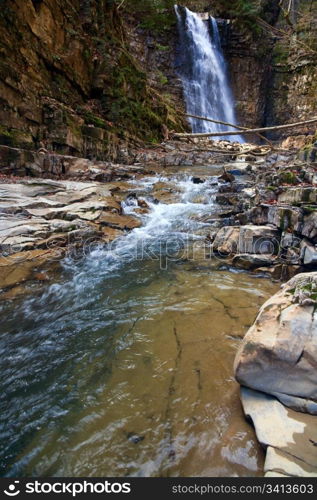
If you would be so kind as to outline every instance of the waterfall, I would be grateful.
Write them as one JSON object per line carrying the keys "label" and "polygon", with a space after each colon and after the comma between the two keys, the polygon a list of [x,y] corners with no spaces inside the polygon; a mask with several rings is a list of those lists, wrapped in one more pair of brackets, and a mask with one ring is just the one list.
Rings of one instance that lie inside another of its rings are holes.
{"label": "waterfall", "polygon": [[[180,40],[180,49],[178,64],[178,71],[182,81],[186,105],[187,113],[236,124],[233,95],[230,88],[226,65],[221,46],[218,28],[216,20],[211,16],[206,22],[197,14],[184,7],[175,5],[175,9],[177,17]],[[213,132],[235,130],[230,127],[190,118],[190,122],[193,132],[198,133]],[[233,140],[244,142],[241,136],[234,136]],[[222,139],[220,133],[217,138]]]}

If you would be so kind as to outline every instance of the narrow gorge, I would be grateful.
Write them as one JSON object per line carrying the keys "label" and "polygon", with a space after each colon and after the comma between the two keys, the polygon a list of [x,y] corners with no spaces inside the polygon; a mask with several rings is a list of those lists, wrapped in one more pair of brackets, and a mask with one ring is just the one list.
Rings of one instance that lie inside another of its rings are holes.
{"label": "narrow gorge", "polygon": [[3,0],[0,12],[0,350],[1,354],[0,473],[2,478],[257,477],[315,478],[317,474],[316,424],[317,414],[317,338],[316,315],[317,291],[317,73],[317,9],[314,1],[231,0],[174,2],[123,0]]}

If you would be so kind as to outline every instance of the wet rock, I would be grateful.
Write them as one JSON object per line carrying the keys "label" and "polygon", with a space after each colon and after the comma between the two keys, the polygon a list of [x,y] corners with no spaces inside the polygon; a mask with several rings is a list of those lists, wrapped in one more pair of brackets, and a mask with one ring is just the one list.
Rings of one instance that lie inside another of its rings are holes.
{"label": "wet rock", "polygon": [[303,239],[300,246],[301,251],[300,256],[302,263],[307,266],[316,265],[317,263],[317,246],[314,245],[306,239]]}
{"label": "wet rock", "polygon": [[286,249],[293,248],[291,249],[299,248],[301,241],[301,239],[297,237],[292,233],[288,232],[283,232],[281,238],[281,248]]}
{"label": "wet rock", "polygon": [[287,477],[291,476],[296,477],[316,477],[317,473],[317,467],[312,467],[302,460],[298,458],[293,455],[291,457],[287,452],[269,446],[267,449],[266,458],[264,469],[265,477],[276,477],[280,476]]}
{"label": "wet rock", "polygon": [[310,239],[314,239],[317,238],[317,213],[314,209],[314,211],[308,215],[304,216],[303,227],[302,225],[301,234],[303,235]]}
{"label": "wet rock", "polygon": [[116,229],[127,230],[131,230],[137,228],[141,226],[141,221],[132,216],[124,215],[119,215],[106,212],[98,218],[98,223],[104,226],[109,226]]}
{"label": "wet rock", "polygon": [[[47,257],[61,258],[65,253],[67,248],[78,248],[83,246],[86,241],[98,241],[111,242],[116,237],[121,235],[123,230],[127,230],[139,227],[140,222],[132,216],[123,216],[120,202],[112,195],[110,190],[112,186],[106,186],[102,184],[70,181],[55,181],[44,179],[34,179],[10,184],[0,184],[0,211],[0,248],[3,255],[8,257],[2,265],[8,267],[3,272],[3,277],[0,281],[6,287],[22,282],[30,277],[30,270],[37,266],[37,261],[42,258],[43,251],[47,253]],[[12,256],[21,253],[23,262],[27,262],[31,254],[32,263],[12,267]]]}
{"label": "wet rock", "polygon": [[236,204],[238,200],[237,195],[236,195],[232,193],[227,193],[229,194],[217,194],[216,197],[216,202],[220,205],[231,205],[231,206]]}
{"label": "wet rock", "polygon": [[37,249],[36,250],[21,252],[13,254],[7,257],[0,257],[0,289],[5,289],[10,288],[24,282],[32,277],[33,269],[46,262],[58,258],[60,256],[60,250],[52,248],[43,250]]}
{"label": "wet rock", "polygon": [[107,243],[109,243],[120,237],[124,234],[122,230],[121,229],[117,229],[107,226],[103,227],[100,228],[100,229],[102,236],[102,240],[106,242]]}
{"label": "wet rock", "polygon": [[38,281],[49,281],[49,277],[47,273],[43,272],[38,272],[33,275],[34,279],[36,279]]}
{"label": "wet rock", "polygon": [[240,227],[240,232],[239,249],[240,253],[263,254],[273,254],[277,253],[279,247],[280,239],[280,232],[273,227],[267,226],[248,225]]}
{"label": "wet rock", "polygon": [[149,213],[150,209],[145,208],[141,208],[139,207],[135,209],[134,210],[134,214],[140,215],[144,215]]}
{"label": "wet rock", "polygon": [[254,207],[248,211],[245,212],[239,216],[239,221],[240,219],[241,224],[247,224],[248,222],[257,225],[264,225],[268,223],[268,213],[270,206],[268,205],[262,204],[262,205]]}
{"label": "wet rock", "polygon": [[302,476],[313,477],[317,475],[317,448],[314,443],[316,442],[316,423],[317,417],[293,411],[285,408],[278,400],[271,396],[252,390],[245,388],[241,388],[241,399],[245,415],[254,425],[257,437],[262,446],[267,449],[265,465],[265,472],[271,475],[275,473],[290,476]]}
{"label": "wet rock", "polygon": [[228,173],[234,175],[234,176],[239,175],[245,175],[251,172],[253,167],[244,162],[238,162],[236,163],[230,163],[230,167],[227,170]]}
{"label": "wet rock", "polygon": [[302,262],[299,248],[287,248],[286,254],[284,256],[282,252],[280,256],[281,258],[281,260],[285,261],[285,263],[293,265],[300,265]]}
{"label": "wet rock", "polygon": [[280,263],[270,267],[262,267],[255,270],[257,272],[264,273],[270,276],[274,280],[281,281],[286,281],[292,278],[302,270],[301,265],[293,265],[293,263],[290,265],[289,263],[285,264]]}
{"label": "wet rock", "polygon": [[254,162],[256,161],[256,157],[251,155],[246,155],[245,157],[245,161],[248,162]]}
{"label": "wet rock", "polygon": [[132,442],[132,443],[137,444],[141,442],[145,439],[145,436],[142,436],[138,434],[131,432],[130,431],[127,435],[127,439]]}
{"label": "wet rock", "polygon": [[231,173],[226,171],[226,169],[224,169],[223,175],[219,176],[219,180],[222,180],[227,183],[231,183],[235,181],[235,176]]}
{"label": "wet rock", "polygon": [[[275,254],[278,250],[280,239],[279,231],[272,227],[268,226],[247,225],[247,226],[236,227],[226,226],[220,229],[215,239],[214,246],[214,250],[220,253],[262,254]],[[227,250],[231,249],[230,252]]]}
{"label": "wet rock", "polygon": [[216,235],[213,245],[213,250],[218,253],[222,255],[228,255],[232,254],[237,253],[239,246],[240,228],[238,227],[225,226],[220,229]]}
{"label": "wet rock", "polygon": [[141,208],[149,209],[149,205],[148,204],[145,200],[141,199],[138,199],[138,206]]}
{"label": "wet rock", "polygon": [[200,177],[192,177],[192,179],[191,179],[194,184],[200,184],[205,183],[205,179],[201,179]]}
{"label": "wet rock", "polygon": [[233,258],[232,265],[238,268],[248,270],[252,270],[256,269],[260,267],[268,267],[273,265],[275,260],[274,257],[270,256],[253,254],[238,254]]}
{"label": "wet rock", "polygon": [[[169,183],[160,181],[154,184],[152,193],[151,194],[153,198],[159,202],[166,203],[171,203],[175,202],[175,188],[170,185]],[[177,192],[177,188],[176,186],[176,190]]]}
{"label": "wet rock", "polygon": [[290,188],[285,191],[278,196],[278,202],[293,205],[304,203],[317,203],[317,188],[313,187],[297,187],[295,188]]}
{"label": "wet rock", "polygon": [[282,231],[284,231],[287,229],[292,229],[297,231],[300,229],[302,222],[302,212],[300,208],[292,207],[270,206],[267,211],[267,219],[268,223],[272,224],[278,228]]}
{"label": "wet rock", "polygon": [[248,331],[236,356],[234,369],[237,380],[244,386],[270,394],[274,395],[292,408],[317,414],[317,373],[315,368],[317,360],[317,314],[313,304],[317,297],[317,273],[304,273],[296,276],[287,283],[280,292],[276,294],[263,305],[255,322]]}

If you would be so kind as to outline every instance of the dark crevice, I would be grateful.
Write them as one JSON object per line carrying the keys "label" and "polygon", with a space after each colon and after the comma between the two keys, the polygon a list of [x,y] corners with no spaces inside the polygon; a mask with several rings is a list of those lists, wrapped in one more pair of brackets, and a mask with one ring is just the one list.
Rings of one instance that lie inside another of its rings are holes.
{"label": "dark crevice", "polygon": [[[167,425],[165,432],[166,436],[166,440],[168,444],[167,449],[168,449],[167,460],[171,461],[175,460],[175,452],[173,440],[173,428],[171,416],[172,410],[171,406],[172,404],[172,397],[176,390],[175,387],[175,382],[178,371],[181,358],[182,354],[182,346],[178,334],[176,326],[173,327],[173,332],[175,339],[177,349],[174,368],[172,376],[170,382],[168,390],[168,397],[167,404],[165,412],[165,421]],[[161,470],[160,476],[163,477],[163,476],[167,477],[169,474],[164,474]]]}

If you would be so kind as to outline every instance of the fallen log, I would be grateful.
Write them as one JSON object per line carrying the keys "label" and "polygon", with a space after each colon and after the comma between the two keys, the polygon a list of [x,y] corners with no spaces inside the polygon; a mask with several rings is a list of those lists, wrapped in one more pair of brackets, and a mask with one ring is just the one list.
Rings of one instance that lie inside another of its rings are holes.
{"label": "fallen log", "polygon": [[[250,130],[246,127],[243,127],[230,123],[205,117],[203,117],[186,113],[184,115],[188,117],[204,121],[206,121],[214,123],[232,127],[242,131],[245,130]],[[272,149],[274,149],[273,145],[269,139],[258,133],[255,133],[259,138],[265,141],[270,145]]]}
{"label": "fallen log", "polygon": [[206,121],[214,123],[228,126],[241,130],[249,130],[247,129],[249,128],[240,126],[226,122],[209,118],[191,114],[185,113],[184,114],[185,116],[196,119],[204,121]]}
{"label": "fallen log", "polygon": [[241,135],[259,133],[263,132],[281,130],[289,128],[294,128],[313,123],[317,123],[317,116],[315,118],[308,120],[300,122],[283,125],[268,127],[259,128],[253,129],[240,129],[236,131],[213,132],[207,133],[175,133],[173,137],[188,137],[192,138],[197,137],[197,138],[204,137],[214,137],[236,135]]}

